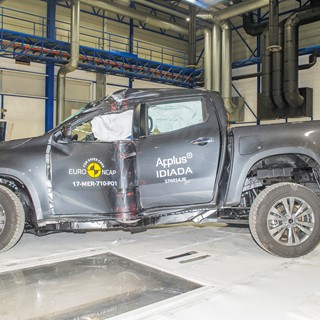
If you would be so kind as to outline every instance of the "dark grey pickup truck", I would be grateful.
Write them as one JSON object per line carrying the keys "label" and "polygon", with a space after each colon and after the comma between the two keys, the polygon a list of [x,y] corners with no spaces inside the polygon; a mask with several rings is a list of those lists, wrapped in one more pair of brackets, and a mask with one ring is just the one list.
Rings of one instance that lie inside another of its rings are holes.
{"label": "dark grey pickup truck", "polygon": [[306,254],[316,247],[320,240],[320,122],[309,122],[242,127],[230,129],[222,100],[217,93],[208,91],[175,89],[143,90],[128,89],[116,92],[99,101],[91,103],[56,128],[39,137],[6,142],[0,144],[0,251],[7,250],[16,244],[24,231],[42,235],[51,232],[83,232],[95,230],[123,229],[133,232],[145,230],[148,226],[193,221],[198,223],[214,221],[230,224],[249,224],[253,238],[262,248],[273,254],[285,257],[294,257]]}

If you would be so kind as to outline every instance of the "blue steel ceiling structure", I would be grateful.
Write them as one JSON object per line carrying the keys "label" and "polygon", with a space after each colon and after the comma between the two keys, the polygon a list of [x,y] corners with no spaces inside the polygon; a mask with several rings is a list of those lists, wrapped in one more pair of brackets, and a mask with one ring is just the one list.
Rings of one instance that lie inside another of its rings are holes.
{"label": "blue steel ceiling structure", "polygon": [[[177,66],[150,60],[139,58],[137,55],[118,51],[108,51],[82,46],[80,46],[80,54],[79,69],[86,70],[97,71],[110,74],[136,78],[137,79],[142,79],[185,87],[193,87],[197,85],[197,79],[202,71]],[[17,32],[2,29],[0,32],[0,49],[2,56],[11,57],[20,61],[49,62],[53,62],[59,64],[66,64],[70,57],[70,45],[69,43]]]}
{"label": "blue steel ceiling structure", "polygon": [[[116,50],[103,50],[84,46],[80,46],[80,55],[79,68],[85,70],[97,71],[105,73],[133,78],[159,82],[178,86],[191,88],[197,85],[197,80],[200,76],[203,70],[196,70],[174,64],[167,63],[162,59],[154,60],[141,58],[129,50],[125,52]],[[0,8],[0,19],[1,23],[0,34],[0,52],[2,52],[2,56],[11,57],[20,61],[51,62],[57,64],[66,64],[70,56],[70,43],[56,40],[55,37],[47,37],[48,26],[46,22],[39,23],[33,27],[38,32],[27,33],[17,32],[10,29],[10,24],[5,24],[9,15],[14,15],[14,11],[8,13],[8,9]],[[31,22],[34,17],[30,15]]]}

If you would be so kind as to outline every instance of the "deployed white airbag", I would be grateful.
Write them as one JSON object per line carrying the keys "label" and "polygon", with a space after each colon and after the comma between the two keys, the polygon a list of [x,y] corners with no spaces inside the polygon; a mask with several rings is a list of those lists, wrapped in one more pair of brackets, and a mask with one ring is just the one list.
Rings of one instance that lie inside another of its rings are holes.
{"label": "deployed white airbag", "polygon": [[132,132],[132,128],[133,110],[129,110],[119,113],[115,113],[102,115],[94,118],[91,123],[92,125],[92,131],[96,139],[101,141],[108,142],[118,140],[130,139]]}

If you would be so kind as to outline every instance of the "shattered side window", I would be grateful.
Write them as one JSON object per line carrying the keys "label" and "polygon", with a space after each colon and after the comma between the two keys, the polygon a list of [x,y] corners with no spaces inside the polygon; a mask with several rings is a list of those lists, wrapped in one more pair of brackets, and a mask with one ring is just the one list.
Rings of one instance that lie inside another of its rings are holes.
{"label": "shattered side window", "polygon": [[81,141],[95,141],[96,139],[92,131],[92,127],[91,120],[84,122],[73,128],[72,133],[72,140]]}
{"label": "shattered side window", "polygon": [[96,116],[93,118],[76,126],[72,130],[72,141],[81,141],[85,142],[92,141],[109,142],[130,139],[132,138],[132,126],[133,110],[126,110],[122,112],[108,113]]}
{"label": "shattered side window", "polygon": [[[121,90],[98,101],[89,104],[80,111],[78,115],[74,117],[76,124],[68,126],[71,128],[71,135],[69,132],[69,139],[65,139],[65,141],[84,141],[82,142],[94,141],[107,142],[123,140],[132,138],[132,133],[133,103],[130,106],[130,101],[125,98],[126,90]],[[95,115],[100,110],[102,111],[98,115],[94,116],[88,120],[88,113],[95,111]],[[79,122],[83,114],[86,120],[82,122]]]}
{"label": "shattered side window", "polygon": [[203,102],[200,98],[199,100],[172,102],[153,104],[147,105],[148,125],[148,131],[149,135],[164,133],[173,131],[190,126],[200,123],[206,120],[206,114],[204,111]]}

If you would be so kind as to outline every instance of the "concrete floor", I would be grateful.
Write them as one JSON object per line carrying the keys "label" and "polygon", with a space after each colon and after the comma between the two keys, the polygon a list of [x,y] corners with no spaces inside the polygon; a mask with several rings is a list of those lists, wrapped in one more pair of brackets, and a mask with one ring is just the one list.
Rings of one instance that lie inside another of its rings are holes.
{"label": "concrete floor", "polygon": [[[174,227],[151,229],[144,233],[132,234],[120,231],[108,232],[96,232],[84,234],[54,234],[39,238],[32,235],[25,234],[20,241],[13,249],[0,254],[0,276],[6,272],[80,258],[94,256],[99,254],[110,253],[177,276],[200,285],[197,289],[114,316],[112,320],[148,319],[193,320],[198,317],[202,319],[234,319],[285,320],[302,319],[307,320],[320,319],[320,247],[305,257],[293,259],[278,258],[266,253],[255,244],[246,228],[233,228],[208,225],[203,226],[183,225]],[[0,312],[10,304],[13,311],[1,316],[1,320],[24,320],[23,312],[18,312],[19,318],[14,314],[19,307],[8,296],[3,295],[4,287],[0,284],[0,295],[5,296],[0,303]],[[36,310],[37,306],[29,301],[20,302],[21,308],[32,309]],[[74,292],[75,297],[82,297],[87,287],[83,281],[83,291]],[[77,317],[76,319],[95,320],[104,318]],[[47,319],[44,317],[35,317],[31,319]]]}

